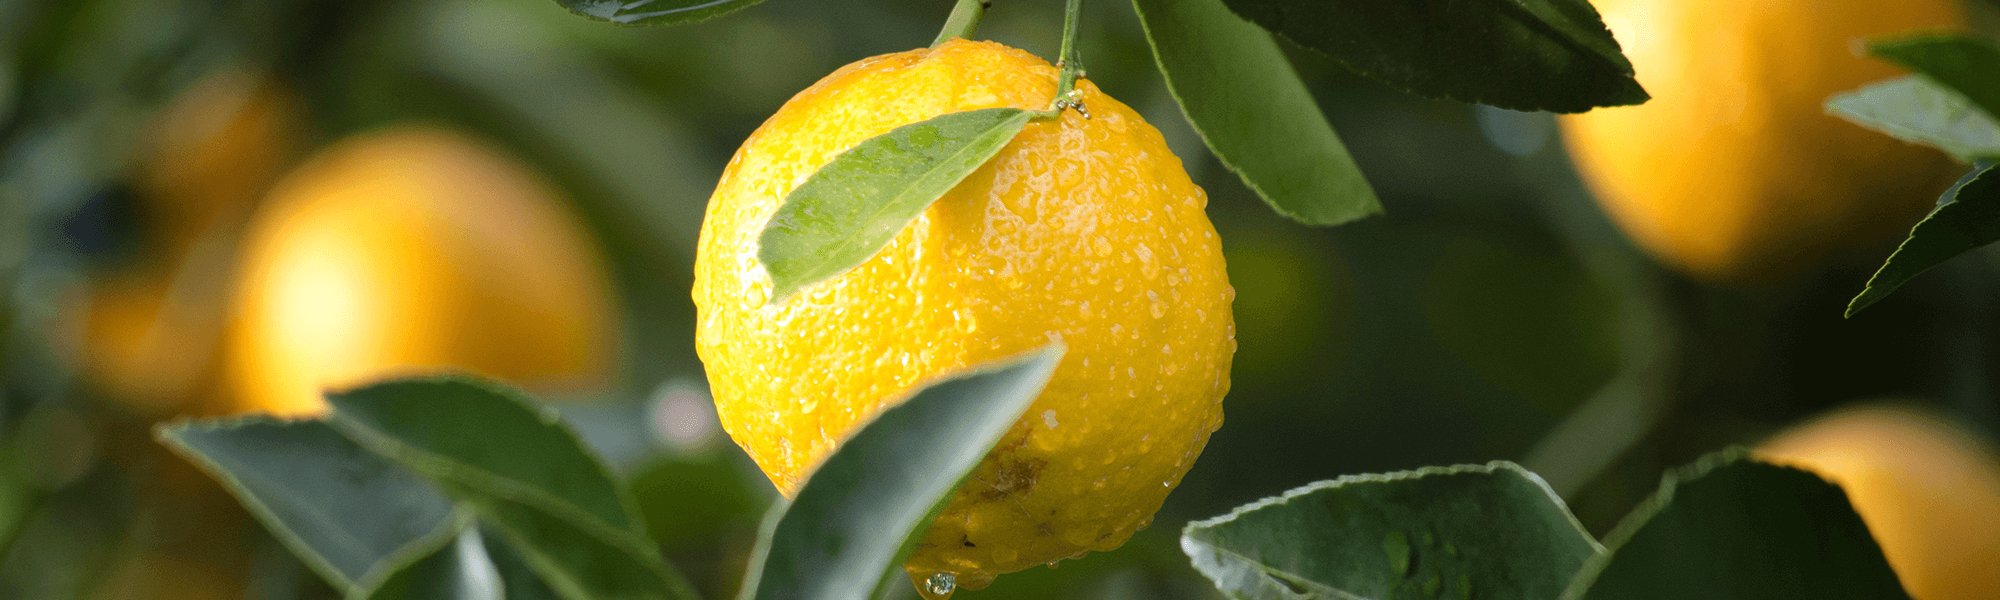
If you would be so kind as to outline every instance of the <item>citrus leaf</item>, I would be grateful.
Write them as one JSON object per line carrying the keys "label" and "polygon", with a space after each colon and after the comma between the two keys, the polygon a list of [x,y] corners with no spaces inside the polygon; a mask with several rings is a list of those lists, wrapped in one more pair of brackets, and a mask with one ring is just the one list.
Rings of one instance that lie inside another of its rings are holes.
{"label": "citrus leaf", "polygon": [[948,114],[895,128],[842,152],[790,192],[760,235],[758,257],[772,278],[775,289],[767,302],[777,303],[807,285],[832,278],[867,261],[925,209],[1000,151],[1037,113],[1017,108],[991,108]]}
{"label": "citrus leaf", "polygon": [[1633,68],[1594,9],[1584,0],[1226,0],[1229,7],[1245,18],[1300,45],[1328,54],[1351,69],[1411,93],[1525,111],[1582,112],[1594,107],[1638,104],[1650,98],[1634,77]]}
{"label": "citrus leaf", "polygon": [[1968,162],[1984,158],[2000,157],[2000,123],[1957,92],[1921,76],[1912,75],[1881,81],[1855,91],[1832,96],[1825,102],[1828,113],[1908,142],[1933,146]]}
{"label": "citrus leaf", "polygon": [[1313,484],[1239,508],[1227,515],[1188,524],[1182,535],[1182,548],[1197,568],[1229,596],[1240,599],[1357,598],[1550,598],[1561,592],[1583,562],[1601,550],[1541,479],[1512,463],[1496,463],[1432,468],[1386,474],[1349,476]]}
{"label": "citrus leaf", "polygon": [[487,600],[506,600],[497,570],[489,559],[476,528],[466,527],[448,544],[440,546],[426,556],[397,571],[364,593],[349,594],[351,598],[370,600],[424,599]]}
{"label": "citrus leaf", "polygon": [[482,533],[478,527],[466,527],[453,541],[391,576],[365,595],[350,595],[368,600],[419,600],[442,599],[467,600],[553,600],[560,598],[534,575],[533,571],[504,541]]}
{"label": "citrus leaf", "polygon": [[791,503],[775,508],[763,525],[740,599],[841,600],[877,597],[891,585],[902,585],[901,567],[932,520],[977,465],[1038,396],[1059,362],[1064,349],[1056,345],[929,384],[902,402],[885,410],[849,437],[808,477]]}
{"label": "citrus leaf", "polygon": [[1908,599],[1876,543],[1840,488],[1806,471],[1752,461],[1742,449],[1714,454],[1664,477],[1660,489],[1606,537],[1607,551],[1588,562],[1563,594],[1563,600],[1621,599],[1783,600]]}
{"label": "citrus leaf", "polygon": [[445,494],[471,510],[513,544],[536,573],[564,598],[694,598],[690,586],[658,556],[624,489],[611,477],[603,462],[580,444],[555,411],[502,386],[457,376],[386,382],[327,395],[334,410],[328,422],[355,442],[439,484]]}
{"label": "citrus leaf", "polygon": [[1942,196],[1940,205],[1913,227],[1910,234],[1865,285],[1863,291],[1850,301],[1845,314],[1850,317],[1886,297],[1893,291],[1925,271],[1952,258],[2000,239],[2000,174],[1994,173],[1994,162],[1983,161]]}
{"label": "citrus leaf", "polygon": [[624,25],[675,25],[703,21],[758,4],[764,0],[556,0],[558,4],[576,14]]}
{"label": "citrus leaf", "polygon": [[161,441],[218,479],[271,533],[337,589],[351,593],[448,543],[462,524],[452,517],[452,505],[429,483],[389,461],[364,450],[320,421],[281,421],[261,416],[223,421],[182,422],[161,426],[156,432]]}
{"label": "citrus leaf", "polygon": [[1962,94],[1975,105],[1984,109],[1989,116],[2000,116],[2000,48],[1987,41],[1963,35],[1925,35],[1873,43],[1868,48],[1872,55],[1900,65]]}
{"label": "citrus leaf", "polygon": [[1221,162],[1235,172],[1278,213],[1307,225],[1335,225],[1383,212],[1378,198],[1271,35],[1233,14],[1218,0],[1133,0],[1162,74],[1187,118]]}

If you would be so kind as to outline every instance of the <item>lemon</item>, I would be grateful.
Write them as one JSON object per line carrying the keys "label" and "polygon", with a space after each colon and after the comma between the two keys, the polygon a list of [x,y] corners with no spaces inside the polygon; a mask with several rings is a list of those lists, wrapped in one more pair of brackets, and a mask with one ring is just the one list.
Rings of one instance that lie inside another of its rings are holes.
{"label": "lemon", "polygon": [[1957,0],[1593,0],[1653,98],[1643,105],[1602,109],[1561,118],[1561,127],[1576,166],[1613,220],[1637,243],[1670,266],[1709,281],[1750,281],[1807,268],[1840,247],[1870,244],[1911,224],[1949,184],[1955,168],[1943,153],[1905,143],[1825,114],[1822,105],[1827,96],[1899,74],[1886,63],[1854,54],[1857,38],[1960,25],[1964,21]]}
{"label": "lemon", "polygon": [[483,145],[447,130],[404,126],[361,135],[333,145],[280,181],[251,225],[245,247],[225,365],[238,409],[299,416],[323,411],[322,389],[353,386],[386,377],[448,369],[471,370],[543,391],[576,392],[605,384],[617,346],[617,313],[608,279],[586,236],[554,192],[519,165]]}
{"label": "lemon", "polygon": [[289,88],[265,72],[225,68],[189,87],[156,116],[142,155],[137,181],[144,214],[165,247],[175,252],[183,251],[220,219],[240,218],[289,164],[304,135],[304,113],[301,102]]}
{"label": "lemon", "polygon": [[1038,57],[994,43],[953,40],[937,47],[874,57],[845,66],[793,98],[751,135],[730,162],[708,206],[700,238],[693,295],[698,311],[697,343],[724,427],[788,497],[852,429],[929,378],[1060,341],[1069,349],[1048,386],[936,519],[906,567],[918,582],[936,573],[952,573],[959,588],[980,589],[1001,573],[1117,547],[1148,523],[1218,426],[1234,347],[1230,288],[1217,236],[1204,211],[1206,199],[1152,125],[1087,81],[1077,82],[1088,118],[1073,110],[1033,122],[988,163],[949,191],[866,264],[765,307],[772,283],[756,260],[757,236],[791,189],[838,153],[889,129],[947,113],[995,107],[1045,109],[1055,93],[1058,72]]}
{"label": "lemon", "polygon": [[1937,415],[1910,407],[1878,403],[1835,411],[1783,432],[1763,444],[1757,453],[1766,459],[1814,471],[1842,486],[1911,596],[1918,600],[1970,600],[1992,598],[2000,583],[2000,503],[2000,452],[1989,442]]}
{"label": "lemon", "polygon": [[98,273],[66,303],[65,317],[76,324],[76,358],[91,387],[126,409],[145,416],[212,412],[205,404],[215,384],[216,351],[223,327],[226,293],[218,291],[229,270],[231,237],[246,219],[255,202],[291,159],[303,128],[303,111],[291,90],[265,73],[226,67],[201,79],[179,94],[155,116],[136,159],[135,195],[144,225],[143,248],[136,259],[112,272]]}

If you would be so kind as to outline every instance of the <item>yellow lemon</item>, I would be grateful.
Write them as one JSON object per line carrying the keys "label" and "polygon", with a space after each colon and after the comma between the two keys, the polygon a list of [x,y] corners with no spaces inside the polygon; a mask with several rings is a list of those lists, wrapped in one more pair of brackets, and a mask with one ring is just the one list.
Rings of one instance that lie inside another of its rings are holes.
{"label": "yellow lemon", "polygon": [[1858,514],[1863,518],[1908,592],[1917,600],[1972,600],[1993,598],[2000,584],[2000,453],[1991,443],[1934,414],[1909,407],[1887,404],[1862,406],[1829,413],[1777,435],[1757,449],[1760,457],[1814,471],[1843,487]]}
{"label": "yellow lemon", "polygon": [[167,249],[178,254],[221,219],[240,219],[291,161],[304,133],[303,109],[292,91],[267,73],[226,68],[188,88],[155,117],[138,178],[143,214]]}
{"label": "yellow lemon", "polygon": [[239,410],[261,410],[285,416],[322,412],[321,390],[352,386],[380,378],[448,368],[476,371],[543,391],[577,391],[605,383],[617,345],[618,319],[609,282],[585,234],[552,190],[519,165],[487,147],[452,132],[433,128],[404,127],[360,135],[328,148],[280,181],[248,230],[226,365]]}
{"label": "yellow lemon", "polygon": [[1964,20],[1957,0],[1593,0],[1653,98],[1643,105],[1601,109],[1560,119],[1575,164],[1613,220],[1638,244],[1672,267],[1710,281],[1748,281],[1809,267],[1834,248],[1875,243],[1885,235],[1908,227],[1948,185],[1956,168],[1943,153],[1905,143],[1824,113],[1825,98],[1900,73],[1886,63],[1854,54],[1857,38],[1960,25]]}
{"label": "yellow lemon", "polygon": [[231,239],[261,194],[290,159],[303,127],[302,109],[290,90],[267,74],[228,67],[205,77],[185,90],[156,115],[137,159],[136,198],[144,225],[142,251],[133,263],[97,277],[68,303],[67,317],[78,323],[76,356],[91,386],[124,407],[147,416],[209,412],[216,407],[199,406],[211,391],[227,293],[221,291],[233,259]]}
{"label": "yellow lemon", "polygon": [[755,259],[758,234],[789,191],[836,154],[892,128],[947,113],[995,107],[1046,108],[1055,94],[1057,72],[1040,58],[999,44],[954,40],[937,47],[869,58],[846,66],[791,99],[750,137],[731,160],[707,208],[696,266],[697,339],[723,426],[787,496],[853,428],[928,378],[1060,341],[1069,348],[1051,382],[939,516],[907,565],[914,579],[952,573],[959,587],[982,588],[998,574],[1119,546],[1150,520],[1219,424],[1234,343],[1229,286],[1217,235],[1204,212],[1206,198],[1152,126],[1085,80],[1077,84],[1089,117],[1067,110],[1058,119],[1034,121],[991,161],[947,193],[869,261],[844,275],[808,287],[779,305],[764,305],[772,283]]}

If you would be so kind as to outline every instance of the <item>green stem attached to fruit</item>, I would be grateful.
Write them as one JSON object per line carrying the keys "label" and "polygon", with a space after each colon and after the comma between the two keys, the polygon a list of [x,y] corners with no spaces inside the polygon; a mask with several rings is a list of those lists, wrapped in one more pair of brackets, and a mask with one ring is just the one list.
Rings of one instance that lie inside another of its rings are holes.
{"label": "green stem attached to fruit", "polygon": [[963,38],[968,39],[975,33],[985,11],[990,5],[990,0],[958,0],[940,33],[931,46],[934,48],[953,38]]}
{"label": "green stem attached to fruit", "polygon": [[1075,81],[1083,75],[1080,58],[1079,43],[1082,0],[1066,0],[1063,39],[1057,64],[1059,75],[1057,92],[1049,109],[1049,113],[1058,113],[1065,108],[1074,108],[1085,117],[1090,117],[1084,106],[1073,98],[1075,89]]}

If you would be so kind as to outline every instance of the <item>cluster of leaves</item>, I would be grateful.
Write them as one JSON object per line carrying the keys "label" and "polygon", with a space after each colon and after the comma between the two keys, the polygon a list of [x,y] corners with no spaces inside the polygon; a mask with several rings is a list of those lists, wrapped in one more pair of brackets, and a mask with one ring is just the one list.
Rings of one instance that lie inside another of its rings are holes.
{"label": "cluster of leaves", "polygon": [[1508,462],[1349,477],[1316,483],[1186,527],[1181,545],[1196,567],[1230,596],[1242,599],[1357,598],[1436,598],[1642,599],[1908,598],[1872,537],[1839,488],[1805,471],[1753,461],[1742,449],[1713,454],[1666,476],[1659,490],[1599,542],[1588,536],[1555,493],[1536,475]]}
{"label": "cluster of leaves", "polygon": [[[161,439],[217,477],[271,531],[345,597],[358,600],[694,599],[697,593],[661,556],[623,482],[549,409],[515,390],[469,378],[445,377],[387,382],[327,395],[333,411],[322,419],[283,421],[260,417],[164,425]],[[766,517],[739,599],[842,599],[878,597],[902,582],[902,565],[931,519],[1041,390],[1061,358],[1060,346],[935,382],[883,413],[842,443],[790,501],[781,503]]]}
{"label": "cluster of leaves", "polygon": [[[1358,72],[1414,94],[1522,110],[1572,112],[1647,101],[1630,64],[1593,8],[1584,0],[1479,0],[1447,3],[1352,0],[1133,0],[1159,68],[1188,120],[1218,158],[1281,215],[1309,225],[1336,225],[1382,212],[1380,202],[1284,54],[1277,37],[1327,55]],[[989,112],[947,114],[867,140],[830,162],[791,193],[760,239],[760,258],[776,284],[772,301],[865,262],[932,202],[999,151],[1037,111]],[[762,2],[758,0],[556,0],[575,13],[624,24],[678,24],[708,19]],[[978,21],[963,14],[984,9],[978,0],[962,0],[946,30]],[[922,149],[911,142],[913,133],[924,137]]]}
{"label": "cluster of leaves", "polygon": [[1933,146],[1974,165],[1973,169],[1940,197],[1937,207],[1913,228],[1909,236],[1848,305],[1848,317],[1877,302],[1924,271],[1954,257],[2000,239],[2000,175],[1992,172],[2000,156],[2000,48],[1983,39],[1959,35],[1923,35],[1872,43],[1868,47],[1869,54],[1911,70],[1914,74],[1875,83],[1862,89],[1832,97],[1826,102],[1828,112],[1909,142]]}
{"label": "cluster of leaves", "polygon": [[[1230,596],[1247,599],[1432,597],[1609,598],[1907,598],[1842,490],[1804,471],[1754,461],[1732,449],[1675,472],[1601,544],[1590,538],[1543,480],[1509,462],[1348,477],[1310,485],[1186,527],[1181,544],[1194,566]],[[445,377],[394,381],[328,395],[333,411],[323,419],[282,421],[259,417],[165,425],[160,437],[220,479],[264,524],[349,599],[690,599],[698,597],[658,552],[625,486],[553,411],[516,391],[474,379]],[[766,517],[739,600],[880,598],[902,582],[901,566],[941,507],[1046,384],[1063,352],[1058,345],[937,381],[885,411],[842,443],[789,501]]]}

